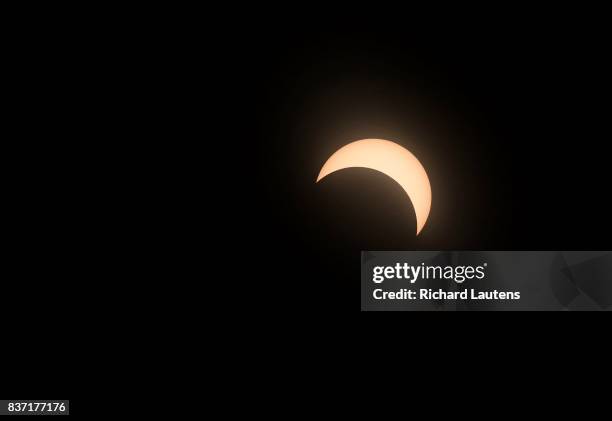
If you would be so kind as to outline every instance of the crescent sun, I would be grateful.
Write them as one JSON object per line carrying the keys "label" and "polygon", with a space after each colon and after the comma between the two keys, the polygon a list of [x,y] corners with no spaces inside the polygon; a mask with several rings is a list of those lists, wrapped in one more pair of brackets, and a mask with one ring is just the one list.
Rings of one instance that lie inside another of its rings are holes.
{"label": "crescent sun", "polygon": [[326,176],[336,171],[347,168],[360,167],[376,170],[388,176],[394,180],[403,188],[411,202],[415,211],[417,224],[416,231],[417,235],[421,232],[428,218],[431,206],[431,188],[428,176],[424,168],[417,158],[409,151],[403,147],[391,141],[380,139],[363,139],[345,145],[330,156],[321,169],[316,181],[317,183]]}

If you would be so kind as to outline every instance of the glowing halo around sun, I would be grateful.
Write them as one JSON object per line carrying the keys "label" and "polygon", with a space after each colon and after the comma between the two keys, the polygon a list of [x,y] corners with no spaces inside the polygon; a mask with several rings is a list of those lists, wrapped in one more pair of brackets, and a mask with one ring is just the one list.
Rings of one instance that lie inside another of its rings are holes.
{"label": "glowing halo around sun", "polygon": [[430,183],[426,171],[417,158],[409,151],[403,147],[391,141],[379,139],[363,139],[345,145],[330,156],[323,166],[317,178],[316,183],[333,172],[347,168],[361,167],[379,171],[396,181],[403,189],[411,201],[416,214],[417,225],[416,230],[417,235],[422,231],[430,212],[432,196]]}

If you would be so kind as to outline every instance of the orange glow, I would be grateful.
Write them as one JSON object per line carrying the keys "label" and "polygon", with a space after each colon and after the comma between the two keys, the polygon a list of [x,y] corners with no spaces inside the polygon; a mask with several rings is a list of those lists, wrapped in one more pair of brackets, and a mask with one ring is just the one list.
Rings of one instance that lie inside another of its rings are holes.
{"label": "orange glow", "polygon": [[431,207],[431,186],[425,169],[414,155],[402,146],[390,141],[379,139],[364,139],[347,144],[335,152],[324,164],[317,178],[316,183],[332,172],[347,168],[356,167],[369,168],[383,173],[395,180],[404,190],[411,201],[416,214],[417,226],[417,236],[426,223]]}

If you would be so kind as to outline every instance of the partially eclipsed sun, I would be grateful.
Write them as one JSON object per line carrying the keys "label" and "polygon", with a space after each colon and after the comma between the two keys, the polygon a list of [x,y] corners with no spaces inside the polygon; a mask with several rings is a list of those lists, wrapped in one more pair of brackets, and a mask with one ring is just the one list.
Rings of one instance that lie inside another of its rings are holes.
{"label": "partially eclipsed sun", "polygon": [[404,190],[411,201],[416,214],[417,227],[416,234],[418,235],[426,223],[431,207],[431,188],[428,176],[424,168],[415,156],[405,148],[393,142],[380,139],[364,139],[347,144],[335,152],[324,164],[316,180],[318,182],[329,174],[342,169],[354,167],[362,167],[379,171],[395,180]]}

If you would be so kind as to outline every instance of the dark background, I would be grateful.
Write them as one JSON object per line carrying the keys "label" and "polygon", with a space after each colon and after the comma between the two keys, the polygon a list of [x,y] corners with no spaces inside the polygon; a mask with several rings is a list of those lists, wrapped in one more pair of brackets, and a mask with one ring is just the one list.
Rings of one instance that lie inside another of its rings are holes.
{"label": "dark background", "polygon": [[[236,219],[245,223],[248,240],[244,243],[263,265],[273,265],[267,276],[281,283],[298,276],[302,285],[327,284],[330,302],[336,302],[351,284],[357,297],[360,250],[593,250],[609,248],[612,207],[608,201],[609,73],[603,39],[596,29],[530,25],[485,26],[437,24],[435,31],[425,23],[384,21],[373,18],[362,21],[349,19],[269,25],[235,38],[222,67],[225,77],[220,89],[233,93],[226,104],[232,118],[239,114],[245,123],[226,124],[242,149],[247,178],[237,182],[250,192],[238,200]],[[381,138],[395,141],[413,152],[426,168],[432,185],[433,201],[428,223],[417,238],[413,210],[400,187],[383,175],[368,169],[347,169],[329,176],[317,185],[315,179],[325,160],[341,146],[361,138]]]}
{"label": "dark background", "polygon": [[[177,282],[195,278],[176,273],[183,263],[155,283],[141,273],[156,269],[171,253],[153,262],[137,260],[138,241],[159,242],[159,220],[198,243],[185,254],[188,263],[203,261],[205,283],[217,279],[228,294],[221,298],[198,292],[198,312],[212,302],[222,302],[224,315],[232,309],[269,310],[283,320],[289,309],[308,315],[322,311],[355,312],[359,301],[360,250],[530,249],[569,250],[609,248],[611,206],[608,202],[609,74],[607,39],[597,25],[515,21],[502,25],[490,17],[476,26],[448,13],[424,21],[418,13],[404,12],[381,18],[364,9],[362,16],[296,9],[280,15],[261,9],[257,15],[242,9],[214,26],[203,20],[174,29],[161,20],[152,20],[154,28],[139,29],[140,17],[129,22],[126,36],[106,24],[89,37],[82,28],[55,26],[50,31],[16,30],[10,43],[18,54],[11,64],[19,76],[6,82],[21,93],[10,109],[20,116],[18,135],[8,144],[20,152],[4,154],[11,169],[7,183],[16,193],[11,224],[20,239],[9,247],[14,270],[3,296],[3,316],[6,321],[4,396],[81,397],[72,410],[119,387],[130,388],[128,364],[143,360],[137,351],[127,351],[116,330],[129,329],[129,343],[146,344],[145,334],[163,325],[140,316],[165,318],[173,304],[183,305],[188,288]],[[410,149],[426,167],[433,189],[433,208],[423,232],[416,238],[414,212],[401,189],[384,175],[366,169],[347,169],[314,184],[324,160],[347,142],[368,137],[390,139]],[[184,194],[221,209],[224,218],[208,217],[204,208],[197,223],[178,230],[176,218],[165,214],[149,224],[152,212],[168,206],[182,214]],[[208,273],[210,256],[236,257],[218,278]],[[185,193],[171,177],[177,165],[193,172],[179,181],[196,180],[197,187]],[[244,295],[250,285],[268,301],[248,295],[245,308],[227,300]],[[151,289],[166,294],[166,301],[142,299]],[[131,271],[111,268],[131,262],[138,266]],[[156,200],[149,203],[141,194],[153,189]],[[83,192],[94,192],[94,201],[82,203]],[[329,340],[336,334],[336,320],[330,320]],[[169,200],[158,191],[164,187],[176,195]],[[223,239],[209,239],[212,231],[221,231]],[[93,239],[102,252],[87,249]],[[201,253],[200,242],[216,250]],[[208,145],[227,147],[222,155]],[[116,372],[108,387],[101,380]],[[154,307],[148,312],[139,311],[147,302]],[[102,169],[95,180],[87,174]],[[201,224],[206,232],[193,234]],[[146,233],[135,232],[140,223]]]}

